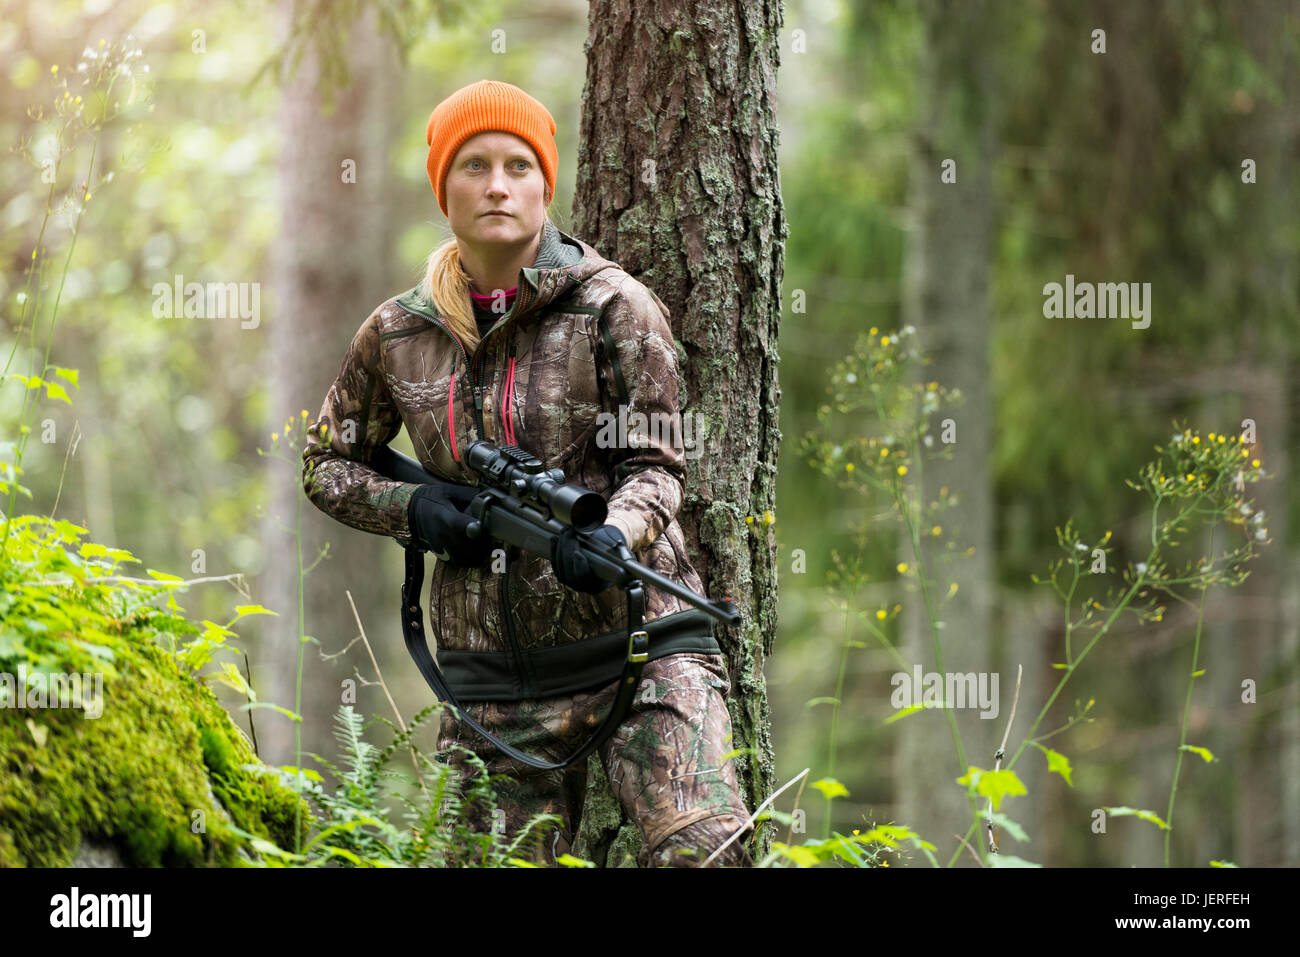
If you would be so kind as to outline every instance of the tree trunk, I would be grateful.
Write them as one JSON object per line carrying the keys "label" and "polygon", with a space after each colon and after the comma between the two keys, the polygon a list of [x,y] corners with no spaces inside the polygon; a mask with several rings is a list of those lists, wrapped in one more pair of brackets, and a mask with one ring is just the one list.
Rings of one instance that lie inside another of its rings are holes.
{"label": "tree trunk", "polygon": [[[590,4],[588,52],[572,230],[655,292],[668,308],[681,359],[681,412],[709,426],[703,456],[688,450],[686,497],[678,517],[701,579],[712,597],[731,596],[745,618],[738,628],[716,626],[733,679],[730,706],[735,748],[753,750],[735,758],[743,796],[752,811],[772,792],[774,766],[763,668],[776,628],[776,546],[763,515],[775,507],[778,424],[777,342],[786,227],[779,189],[775,89],[783,11],[777,0],[630,3],[625,0],[595,0]],[[593,759],[579,838],[590,859],[613,866],[636,852],[640,839],[610,791],[598,761]],[[765,854],[769,840],[764,828],[754,853]]]}
{"label": "tree trunk", "polygon": [[[1233,860],[1244,866],[1277,866],[1300,859],[1300,714],[1294,665],[1297,653],[1296,623],[1287,613],[1287,583],[1296,581],[1286,548],[1290,451],[1295,445],[1287,400],[1287,383],[1294,380],[1287,367],[1287,333],[1296,327],[1296,266],[1288,236],[1294,233],[1295,181],[1289,161],[1299,145],[1293,110],[1300,86],[1295,57],[1285,41],[1284,5],[1254,2],[1235,12],[1246,48],[1279,89],[1279,102],[1256,101],[1242,130],[1240,159],[1253,158],[1257,165],[1255,184],[1239,186],[1246,194],[1242,216],[1257,247],[1244,276],[1241,301],[1251,304],[1254,314],[1244,327],[1242,347],[1257,370],[1241,384],[1242,417],[1255,419],[1259,457],[1271,478],[1246,491],[1264,515],[1272,544],[1262,548],[1239,592],[1249,613],[1232,642],[1236,688],[1225,708],[1254,711],[1252,718],[1232,725],[1243,732]],[[1257,683],[1257,704],[1241,703],[1241,681],[1249,677]],[[1187,866],[1202,866],[1205,861],[1185,861]]]}
{"label": "tree trunk", "polygon": [[[903,612],[904,659],[923,665],[923,671],[988,673],[995,670],[990,623],[993,574],[993,501],[990,471],[992,408],[988,389],[989,291],[994,205],[991,171],[995,149],[991,58],[1000,38],[992,24],[996,11],[982,2],[950,4],[927,0],[920,4],[923,22],[916,152],[911,189],[912,219],[903,284],[903,318],[916,327],[926,353],[934,358],[924,377],[960,389],[965,401],[955,410],[956,436],[952,460],[925,464],[924,501],[932,501],[945,486],[958,502],[945,516],[944,537],[975,551],[946,567],[932,588],[938,599],[947,594],[950,580],[958,583],[958,593],[936,613],[945,626],[939,633],[943,654],[942,668],[936,662],[926,609],[919,593],[908,593]],[[967,770],[958,758],[946,714],[938,709],[915,714],[901,723],[898,751],[899,820],[952,855],[952,837],[965,833],[971,818],[964,790],[953,782]],[[1014,688],[1014,667],[999,676],[999,711],[995,719],[980,719],[978,708],[953,709],[965,751],[965,763],[990,769]],[[956,182],[941,182],[942,162],[954,159]],[[910,543],[905,543],[900,560],[913,562]]]}
{"label": "tree trunk", "polygon": [[[323,115],[317,55],[309,49],[296,75],[284,84],[280,114],[283,148],[280,155],[279,190],[283,229],[272,259],[275,316],[268,322],[270,342],[265,373],[270,384],[267,434],[284,430],[285,420],[305,410],[313,420],[355,331],[378,303],[392,294],[391,237],[387,231],[388,151],[394,56],[389,39],[376,31],[373,10],[369,8],[346,43],[350,84],[336,94],[331,115]],[[269,507],[264,533],[269,558],[256,599],[281,614],[261,625],[262,648],[253,685],[260,698],[290,709],[294,706],[297,660],[297,568],[293,534],[297,505],[302,504],[304,567],[311,565],[324,542],[331,542],[330,556],[315,567],[305,581],[306,632],[321,642],[304,650],[302,747],[305,752],[328,753],[332,748],[334,715],[341,702],[341,683],[352,672],[322,661],[319,652],[337,652],[358,633],[345,591],[349,589],[369,636],[374,622],[390,622],[397,616],[397,586],[378,586],[392,578],[357,576],[357,569],[379,569],[382,557],[397,547],[389,540],[348,530],[317,511],[302,493],[299,461],[291,467],[272,459],[266,473]],[[258,733],[261,758],[272,764],[294,763],[293,723],[269,711],[259,711]],[[344,181],[344,161],[355,161],[355,182]]]}

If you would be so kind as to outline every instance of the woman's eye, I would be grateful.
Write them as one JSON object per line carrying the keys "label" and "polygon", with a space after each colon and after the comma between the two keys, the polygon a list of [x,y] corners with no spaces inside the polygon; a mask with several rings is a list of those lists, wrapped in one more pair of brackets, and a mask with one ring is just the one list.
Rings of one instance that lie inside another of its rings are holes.
{"label": "woman's eye", "polygon": [[[520,167],[520,172],[531,168],[531,164],[528,160],[515,160],[515,164]],[[476,159],[467,161],[467,168],[475,168],[481,165],[481,161]]]}

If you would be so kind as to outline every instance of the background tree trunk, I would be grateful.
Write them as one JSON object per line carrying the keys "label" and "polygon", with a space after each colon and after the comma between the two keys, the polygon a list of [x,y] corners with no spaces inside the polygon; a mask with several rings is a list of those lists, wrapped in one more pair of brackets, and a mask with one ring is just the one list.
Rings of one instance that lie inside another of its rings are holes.
{"label": "background tree trunk", "polygon": [[[280,120],[284,145],[278,185],[284,227],[273,257],[274,316],[268,322],[271,339],[264,375],[270,385],[267,433],[283,430],[285,419],[305,408],[313,421],[356,330],[377,304],[392,294],[388,197],[397,194],[389,181],[390,110],[395,106],[394,57],[390,39],[376,32],[373,8],[367,8],[345,46],[351,79],[335,96],[332,114],[323,114],[316,53],[309,48],[296,75],[284,83]],[[349,532],[305,502],[299,473],[271,460],[267,471],[269,505],[264,533],[269,559],[256,600],[281,613],[279,619],[260,619],[262,673],[252,675],[259,698],[293,708],[297,660],[297,575],[293,532],[297,503],[303,499],[303,563],[310,566],[326,539],[335,546],[306,579],[307,631],[322,643],[308,646],[304,656],[302,750],[325,754],[332,750],[333,717],[341,701],[341,681],[352,673],[322,661],[318,651],[337,652],[358,632],[345,592],[349,588],[364,625],[397,617],[394,587],[368,587],[356,570],[381,568],[381,556],[394,547],[389,539]],[[269,711],[259,711],[258,732],[262,759],[272,764],[293,764],[293,724]],[[355,160],[355,183],[343,182],[343,162]]]}
{"label": "background tree trunk", "polygon": [[[923,376],[960,390],[965,400],[954,413],[956,436],[952,461],[926,463],[923,500],[932,501],[945,486],[958,502],[945,516],[943,537],[974,550],[940,571],[932,590],[938,600],[947,594],[949,580],[958,582],[958,593],[940,609],[943,668],[936,664],[927,613],[919,591],[908,594],[903,613],[903,657],[929,671],[989,673],[997,669],[991,639],[991,586],[994,579],[991,470],[992,414],[989,385],[989,281],[993,251],[994,196],[991,173],[996,146],[990,51],[998,50],[993,8],[981,1],[954,5],[928,0],[921,4],[924,29],[920,59],[919,104],[911,189],[913,215],[903,283],[903,319],[916,327],[924,349],[934,357]],[[964,791],[950,782],[964,773],[943,710],[917,713],[901,723],[898,752],[899,820],[951,854],[950,838],[966,831],[971,816]],[[1001,670],[997,719],[980,719],[978,709],[953,709],[964,746],[966,763],[990,769],[1014,688],[1014,663],[1009,674]],[[956,182],[941,182],[941,163],[950,158],[956,162]],[[913,561],[910,543],[903,543],[900,561]]]}
{"label": "background tree trunk", "polygon": [[[783,11],[778,0],[631,3],[626,0],[595,0],[590,4],[588,52],[572,230],[655,292],[668,307],[681,361],[681,412],[708,421],[706,454],[688,459],[686,495],[678,517],[707,592],[715,598],[731,596],[745,617],[741,628],[715,626],[729,661],[734,748],[753,750],[736,758],[742,793],[752,812],[773,789],[773,759],[763,666],[776,629],[776,545],[762,517],[775,506],[778,424],[777,345],[786,226],[779,189],[775,89]],[[576,852],[613,867],[638,850],[639,834],[622,813],[599,766],[593,759]],[[757,853],[767,851],[766,828]]]}
{"label": "background tree trunk", "polygon": [[[1235,9],[1244,45],[1267,75],[1277,79],[1281,102],[1255,102],[1242,129],[1238,162],[1250,157],[1256,161],[1256,183],[1243,186],[1245,215],[1254,226],[1250,234],[1258,245],[1242,278],[1241,302],[1250,303],[1239,351],[1256,370],[1239,384],[1241,417],[1255,419],[1261,461],[1272,478],[1246,491],[1264,515],[1272,544],[1262,549],[1246,582],[1224,600],[1240,602],[1244,613],[1233,617],[1233,633],[1224,635],[1231,672],[1231,696],[1217,703],[1230,719],[1245,709],[1251,714],[1246,720],[1228,720],[1228,727],[1241,733],[1234,743],[1241,759],[1232,860],[1243,866],[1279,866],[1300,857],[1300,708],[1295,667],[1298,646],[1296,618],[1287,605],[1294,596],[1295,569],[1286,548],[1290,451],[1296,447],[1286,385],[1294,380],[1287,369],[1285,336],[1295,330],[1297,278],[1294,247],[1288,244],[1287,233],[1295,234],[1295,174],[1290,162],[1300,145],[1294,110],[1300,86],[1294,52],[1276,39],[1283,34],[1286,5],[1257,1]],[[1241,682],[1248,677],[1257,683],[1257,701],[1254,705],[1241,703]],[[1170,862],[1201,867],[1205,860]]]}

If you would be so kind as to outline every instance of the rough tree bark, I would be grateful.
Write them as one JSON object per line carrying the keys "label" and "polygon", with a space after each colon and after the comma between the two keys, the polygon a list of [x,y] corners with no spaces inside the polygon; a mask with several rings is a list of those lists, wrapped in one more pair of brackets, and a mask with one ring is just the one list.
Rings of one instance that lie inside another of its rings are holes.
{"label": "rough tree bark", "polygon": [[[786,223],[781,202],[777,161],[776,82],[783,11],[779,0],[743,0],[739,3],[595,0],[590,4],[588,52],[572,230],[653,290],[668,307],[681,359],[681,411],[709,423],[705,455],[688,457],[686,494],[679,519],[709,595],[732,597],[745,617],[740,628],[717,626],[732,678],[731,714],[735,749],[751,749],[736,758],[742,792],[752,811],[771,793],[774,766],[763,668],[776,628],[776,545],[762,518],[775,505],[778,423],[777,343]],[[640,839],[610,791],[599,762],[593,760],[576,851],[601,864],[617,866],[637,851]],[[765,853],[770,841],[764,828],[756,853]]]}

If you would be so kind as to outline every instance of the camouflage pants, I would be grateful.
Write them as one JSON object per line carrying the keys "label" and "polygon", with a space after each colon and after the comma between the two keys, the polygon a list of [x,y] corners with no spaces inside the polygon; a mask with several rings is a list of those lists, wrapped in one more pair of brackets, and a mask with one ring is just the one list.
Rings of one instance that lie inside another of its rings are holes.
{"label": "camouflage pants", "polygon": [[[698,866],[748,820],[749,814],[739,794],[733,759],[722,759],[733,749],[730,718],[724,698],[731,687],[722,655],[680,653],[647,662],[628,717],[597,750],[613,790],[643,836],[638,866]],[[438,746],[442,760],[466,774],[464,752],[441,753],[456,743],[473,750],[484,762],[488,775],[508,774],[494,784],[507,834],[514,835],[534,813],[555,813],[563,823],[549,832],[535,861],[549,865],[571,848],[586,789],[587,760],[563,770],[542,771],[507,757],[478,734],[454,719],[449,711],[443,714]],[[464,710],[505,742],[543,760],[558,761],[573,753],[603,721],[615,697],[616,681],[594,692],[516,702],[464,702]],[[717,858],[711,866],[753,866],[743,843],[752,826]]]}

